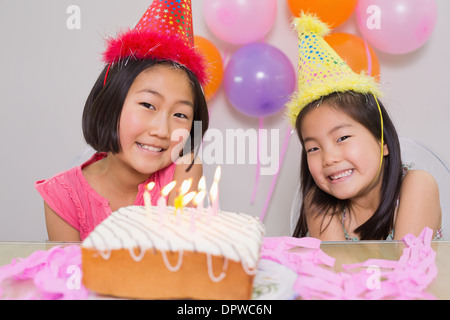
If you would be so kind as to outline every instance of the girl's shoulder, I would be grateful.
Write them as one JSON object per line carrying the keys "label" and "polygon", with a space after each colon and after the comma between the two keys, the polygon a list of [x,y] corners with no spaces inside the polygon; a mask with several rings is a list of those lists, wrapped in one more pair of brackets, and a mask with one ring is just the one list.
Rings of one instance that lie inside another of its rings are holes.
{"label": "girl's shoulder", "polygon": [[90,186],[83,173],[83,168],[103,158],[104,154],[96,154],[83,164],[58,173],[49,179],[41,180],[35,182],[35,187],[47,203],[54,202],[63,204],[66,202],[70,203],[82,199],[88,195],[94,198],[101,203],[106,202],[100,196],[96,194]]}
{"label": "girl's shoulder", "polygon": [[413,188],[413,190],[419,191],[423,189],[431,189],[431,191],[438,191],[438,185],[435,179],[429,172],[422,170],[415,170],[410,169],[405,172],[404,175],[401,187],[400,192],[404,191],[404,188],[409,189]]}
{"label": "girl's shoulder", "polygon": [[441,223],[441,210],[439,196],[439,190],[437,182],[431,174],[422,170],[409,170],[403,178],[399,196],[399,205],[395,225],[395,234],[398,239],[409,233],[419,234],[426,225],[434,230],[439,230]]}
{"label": "girl's shoulder", "polygon": [[438,185],[436,181],[432,175],[426,171],[422,170],[408,170],[404,175],[400,189],[399,199],[401,204],[405,204],[405,202],[410,206],[414,206],[420,204],[424,202],[428,203],[439,202],[439,190]]}

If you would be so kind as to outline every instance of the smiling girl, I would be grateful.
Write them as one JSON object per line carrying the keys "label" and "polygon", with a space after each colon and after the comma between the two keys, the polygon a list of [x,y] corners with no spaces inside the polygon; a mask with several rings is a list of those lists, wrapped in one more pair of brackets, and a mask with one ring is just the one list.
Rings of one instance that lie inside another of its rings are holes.
{"label": "smiling girl", "polygon": [[[148,183],[155,182],[155,187],[150,191],[153,205],[157,202],[163,187],[173,180],[180,181],[191,178],[194,187],[202,176],[202,166],[195,161],[195,156],[208,125],[208,109],[202,87],[206,82],[206,76],[203,57],[194,50],[192,34],[184,32],[173,34],[160,34],[156,22],[148,25],[153,6],[160,5],[155,1],[135,28],[109,41],[104,57],[106,65],[95,84],[86,102],[82,119],[83,132],[86,142],[96,150],[95,154],[84,164],[58,174],[49,179],[36,182],[36,188],[43,198],[48,235],[50,241],[81,241],[103,220],[118,208],[131,205],[143,205],[143,194]],[[194,137],[194,122],[201,122],[202,137]],[[168,203],[172,205],[176,195],[174,191],[168,197]],[[190,8],[185,8],[187,18],[191,13]],[[190,145],[184,146],[185,142],[190,135]],[[174,28],[176,32],[182,29]]]}
{"label": "smiling girl", "polygon": [[322,37],[329,32],[328,28],[314,16],[303,14],[295,21],[299,34],[299,92],[288,104],[288,115],[298,134],[302,147],[301,170],[301,190],[303,202],[301,206],[294,236],[303,237],[307,235],[324,240],[398,240],[410,233],[418,236],[425,227],[433,229],[435,238],[441,238],[441,211],[438,186],[433,177],[425,171],[404,169],[402,165],[399,139],[394,126],[379,97],[381,93],[375,80],[364,74],[355,74]]}
{"label": "smiling girl", "polygon": [[[425,226],[436,231],[435,238],[440,238],[441,212],[438,187],[433,177],[425,171],[409,170],[404,174],[401,159],[399,140],[394,126],[382,104],[378,102],[382,113],[384,132],[383,136],[384,142],[381,146],[381,123],[377,102],[373,96],[352,92],[334,93],[308,105],[300,112],[295,125],[303,148],[302,153],[301,179],[303,190],[302,194],[304,201],[297,226],[294,232],[294,236],[305,236],[309,230],[309,235],[323,240],[394,239],[402,239],[408,232],[418,236]],[[381,153],[383,159],[380,167]]]}

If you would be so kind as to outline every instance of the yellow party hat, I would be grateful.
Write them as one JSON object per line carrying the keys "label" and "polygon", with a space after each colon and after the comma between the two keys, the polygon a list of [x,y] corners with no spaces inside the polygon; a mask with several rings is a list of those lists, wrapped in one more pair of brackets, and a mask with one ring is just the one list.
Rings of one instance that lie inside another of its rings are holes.
{"label": "yellow party hat", "polygon": [[298,32],[299,55],[298,60],[299,68],[298,91],[287,104],[287,116],[292,126],[295,127],[296,120],[301,110],[308,104],[323,97],[335,92],[340,92],[353,91],[361,93],[370,93],[380,97],[382,94],[378,84],[375,79],[365,74],[364,71],[359,74],[355,73],[324,39],[323,37],[327,35],[330,31],[329,27],[315,16],[311,14],[301,13],[300,17],[294,20],[294,24],[295,28]]}

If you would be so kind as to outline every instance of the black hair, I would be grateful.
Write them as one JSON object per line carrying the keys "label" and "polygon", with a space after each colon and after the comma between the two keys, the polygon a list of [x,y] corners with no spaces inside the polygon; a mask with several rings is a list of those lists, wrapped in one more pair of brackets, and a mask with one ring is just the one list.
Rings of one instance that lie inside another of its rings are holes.
{"label": "black hair", "polygon": [[[194,113],[193,124],[197,121],[200,121],[202,126],[201,137],[194,136],[194,124],[192,126],[190,134],[192,138],[188,150],[193,153],[198,152],[203,136],[207,129],[209,124],[209,115],[207,107],[207,103],[201,86],[196,76],[188,69],[171,61],[143,60],[129,59],[129,61],[112,65],[107,65],[101,73],[94,85],[86,101],[82,117],[82,128],[84,137],[87,143],[91,146],[98,152],[110,152],[114,154],[119,153],[121,148],[119,136],[119,125],[122,109],[129,90],[131,86],[139,74],[148,68],[160,64],[169,64],[182,69],[186,71],[194,92]],[[189,171],[194,162],[194,158],[191,164],[188,168]],[[182,150],[186,152],[186,147]]]}
{"label": "black hair", "polygon": [[361,240],[384,240],[392,230],[394,221],[394,216],[402,178],[402,165],[399,139],[395,127],[382,103],[371,94],[363,94],[350,91],[342,93],[333,93],[309,104],[302,109],[296,121],[296,129],[302,145],[301,167],[300,171],[301,189],[303,200],[300,210],[299,218],[293,236],[298,237],[303,237],[307,235],[308,229],[306,218],[305,206],[313,207],[316,215],[323,215],[321,230],[326,216],[339,215],[344,208],[349,208],[350,200],[340,200],[328,194],[317,187],[308,169],[307,156],[301,132],[301,123],[306,114],[321,103],[326,102],[332,107],[344,112],[356,121],[366,127],[377,140],[381,142],[381,120],[377,102],[378,101],[383,119],[384,143],[388,146],[389,154],[383,157],[381,196],[382,201],[377,209],[370,219],[356,229],[355,233],[359,235]]}

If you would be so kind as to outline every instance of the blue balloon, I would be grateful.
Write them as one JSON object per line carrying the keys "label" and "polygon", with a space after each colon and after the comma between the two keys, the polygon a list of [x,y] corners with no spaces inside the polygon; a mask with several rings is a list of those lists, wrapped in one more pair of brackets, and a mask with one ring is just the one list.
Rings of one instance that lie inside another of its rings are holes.
{"label": "blue balloon", "polygon": [[294,92],[296,80],[296,75],[292,64],[287,56],[279,49],[271,45],[264,43],[252,43],[242,47],[235,52],[230,59],[226,67],[224,75],[224,86],[226,95],[233,106],[243,114],[254,117],[263,117],[272,115],[282,110],[289,99],[290,95]]}

